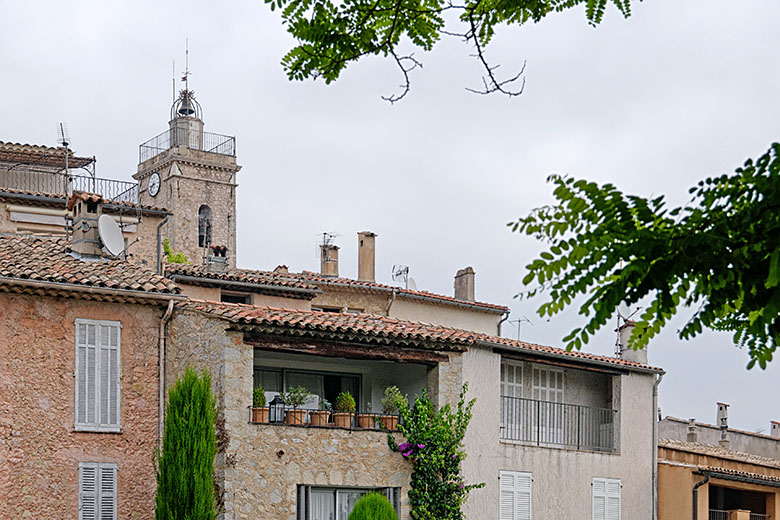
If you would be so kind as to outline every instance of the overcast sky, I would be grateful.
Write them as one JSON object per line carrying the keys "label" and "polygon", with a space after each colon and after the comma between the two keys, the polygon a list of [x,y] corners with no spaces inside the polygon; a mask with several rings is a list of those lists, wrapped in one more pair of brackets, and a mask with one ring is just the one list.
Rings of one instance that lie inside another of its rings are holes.
{"label": "overcast sky", "polygon": [[[477,299],[511,306],[513,320],[522,319],[521,339],[555,346],[581,320],[574,309],[544,321],[533,312],[541,301],[517,301],[525,265],[540,251],[539,243],[508,232],[505,223],[552,199],[546,176],[556,172],[618,185],[622,190],[646,196],[666,194],[671,203],[684,202],[687,188],[706,176],[732,171],[748,157],[760,156],[780,134],[779,2],[772,0],[691,0],[645,0],[627,21],[612,9],[597,29],[588,26],[580,8],[532,26],[503,28],[487,52],[509,75],[527,61],[525,94],[515,98],[471,95],[463,87],[479,87],[481,71],[466,45],[454,40],[442,41],[431,54],[417,53],[425,68],[412,74],[412,92],[394,107],[379,98],[397,91],[401,78],[391,62],[372,57],[350,67],[336,84],[288,82],[278,62],[293,43],[274,14],[260,1],[25,2],[0,0],[0,140],[56,146],[55,122],[67,121],[76,154],[97,157],[97,176],[129,180],[138,163],[138,145],[167,129],[172,93],[172,61],[178,77],[183,72],[185,39],[189,37],[191,85],[203,107],[206,131],[236,136],[240,164],[238,200],[238,266],[268,270],[283,262],[295,271],[318,268],[315,242],[322,231],[341,233],[341,275],[356,277],[356,231],[377,232],[377,280],[389,283],[392,264],[407,264],[420,289],[451,295],[454,272],[469,264],[477,270]],[[780,420],[780,360],[765,371],[746,371],[747,353],[732,347],[729,335],[709,333],[684,343],[674,335],[680,319],[650,344],[650,362],[668,371],[660,387],[663,414],[715,423],[715,401],[730,402],[732,427],[767,432],[770,420]],[[610,327],[591,340],[586,350],[612,355],[615,337]],[[505,335],[518,335],[511,325]]]}

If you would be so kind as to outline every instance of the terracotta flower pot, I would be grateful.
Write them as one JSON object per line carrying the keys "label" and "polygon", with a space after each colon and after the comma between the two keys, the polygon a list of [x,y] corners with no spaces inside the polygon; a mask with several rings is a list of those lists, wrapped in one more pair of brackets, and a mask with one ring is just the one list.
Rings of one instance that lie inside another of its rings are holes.
{"label": "terracotta flower pot", "polygon": [[399,418],[397,415],[386,415],[384,414],[379,416],[382,427],[388,430],[393,431],[397,429]]}
{"label": "terracotta flower pot", "polygon": [[301,409],[290,409],[286,410],[285,421],[286,424],[295,425],[303,425],[306,417],[307,410]]}
{"label": "terracotta flower pot", "polygon": [[310,416],[310,424],[313,426],[328,426],[330,416],[330,412],[326,410],[314,410],[309,412]]}
{"label": "terracotta flower pot", "polygon": [[266,407],[260,407],[258,408],[252,408],[252,423],[268,423],[269,409]]}
{"label": "terracotta flower pot", "polygon": [[351,427],[353,412],[333,412],[333,419],[335,427],[347,428]]}
{"label": "terracotta flower pot", "polygon": [[376,429],[376,422],[377,414],[365,414],[361,413],[358,417],[358,423],[360,428],[372,429]]}

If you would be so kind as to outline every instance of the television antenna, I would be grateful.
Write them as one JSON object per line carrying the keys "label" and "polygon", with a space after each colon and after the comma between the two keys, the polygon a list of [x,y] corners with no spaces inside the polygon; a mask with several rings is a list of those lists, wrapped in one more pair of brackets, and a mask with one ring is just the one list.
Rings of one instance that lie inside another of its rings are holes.
{"label": "television antenna", "polygon": [[392,268],[391,275],[393,281],[401,281],[405,288],[409,289],[409,268],[407,265],[399,264],[395,264]]}
{"label": "television antenna", "polygon": [[57,138],[57,142],[64,148],[65,152],[65,172],[67,176],[69,173],[68,162],[70,139],[68,131],[67,124],[63,122],[56,123]]}
{"label": "television antenna", "polygon": [[512,324],[517,330],[517,335],[516,339],[519,341],[521,337],[521,331],[522,323],[528,323],[530,327],[535,324],[525,315],[521,316],[523,317],[513,320],[508,320],[508,323]]}

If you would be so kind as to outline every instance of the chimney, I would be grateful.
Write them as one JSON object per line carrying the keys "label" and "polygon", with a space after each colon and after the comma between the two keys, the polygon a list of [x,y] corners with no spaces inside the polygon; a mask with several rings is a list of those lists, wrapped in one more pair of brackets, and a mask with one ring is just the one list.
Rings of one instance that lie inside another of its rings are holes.
{"label": "chimney", "polygon": [[375,282],[375,240],[376,234],[369,231],[358,232],[358,280],[362,281]]}
{"label": "chimney", "polygon": [[771,421],[770,426],[770,435],[774,438],[780,438],[780,422],[775,421]]}
{"label": "chimney", "polygon": [[73,215],[73,222],[71,242],[71,250],[79,255],[97,257],[103,256],[102,243],[99,237],[98,228],[98,220],[102,213],[103,199],[101,195],[83,192],[74,192],[69,201],[67,208]]}
{"label": "chimney", "polygon": [[284,265],[279,265],[272,271],[276,274],[286,275],[289,274],[289,270],[288,266]]}
{"label": "chimney", "polygon": [[618,336],[619,357],[626,360],[642,364],[648,364],[647,348],[644,348],[637,350],[628,347],[629,340],[635,328],[635,321],[626,319],[623,323],[617,330]]}
{"label": "chimney", "polygon": [[722,430],[728,429],[728,410],[729,404],[718,402],[717,405],[717,426]]}
{"label": "chimney", "polygon": [[695,418],[691,418],[688,422],[687,442],[697,442],[697,427],[695,423]]}
{"label": "chimney", "polygon": [[320,244],[321,260],[321,274],[325,276],[338,277],[338,253],[339,247],[332,244]]}
{"label": "chimney", "polygon": [[458,271],[455,276],[454,281],[454,297],[460,300],[473,302],[475,299],[475,272],[471,266],[465,268]]}

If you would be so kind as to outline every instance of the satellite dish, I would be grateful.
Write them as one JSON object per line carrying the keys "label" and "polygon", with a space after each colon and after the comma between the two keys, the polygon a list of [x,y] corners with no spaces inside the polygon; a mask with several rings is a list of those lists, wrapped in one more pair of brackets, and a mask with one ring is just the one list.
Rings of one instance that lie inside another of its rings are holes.
{"label": "satellite dish", "polygon": [[124,251],[124,238],[122,232],[114,219],[108,215],[101,215],[98,220],[98,233],[104,247],[112,256],[117,257]]}
{"label": "satellite dish", "polygon": [[408,290],[417,291],[417,285],[414,279],[410,277],[409,277],[407,281],[407,287],[406,287]]}

